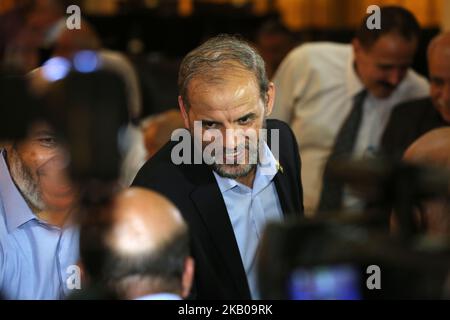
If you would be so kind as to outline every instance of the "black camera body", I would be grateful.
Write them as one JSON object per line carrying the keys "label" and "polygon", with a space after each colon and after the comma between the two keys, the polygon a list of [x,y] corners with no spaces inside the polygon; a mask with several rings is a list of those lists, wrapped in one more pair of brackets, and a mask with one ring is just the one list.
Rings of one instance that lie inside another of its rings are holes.
{"label": "black camera body", "polygon": [[398,299],[445,299],[448,288],[445,284],[450,273],[450,243],[444,243],[439,246],[426,245],[427,238],[417,238],[414,242],[409,242],[389,236],[365,225],[365,221],[342,222],[337,219],[302,219],[278,223],[273,223],[267,226],[261,245],[259,260],[259,282],[262,299],[316,300],[330,299],[345,300]]}

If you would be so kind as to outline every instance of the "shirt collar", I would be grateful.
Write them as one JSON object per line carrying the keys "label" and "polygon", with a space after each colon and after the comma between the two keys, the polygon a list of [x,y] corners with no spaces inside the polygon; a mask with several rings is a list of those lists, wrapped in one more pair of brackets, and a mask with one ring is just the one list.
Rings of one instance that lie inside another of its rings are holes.
{"label": "shirt collar", "polygon": [[350,97],[354,97],[355,96],[364,89],[364,86],[359,77],[357,73],[355,68],[355,64],[353,48],[354,47],[350,46],[350,52],[349,57],[347,63],[346,72],[347,88],[347,92]]}
{"label": "shirt collar", "polygon": [[182,299],[179,295],[171,293],[159,293],[155,294],[151,294],[145,295],[141,297],[134,299],[137,300],[182,300]]}
{"label": "shirt collar", "polygon": [[20,226],[31,220],[36,218],[15,185],[11,177],[5,160],[6,154],[5,149],[0,149],[0,197],[4,207],[6,223],[8,228],[8,232],[11,232]]}
{"label": "shirt collar", "polygon": [[[257,193],[264,188],[272,181],[278,170],[278,162],[275,158],[273,154],[265,141],[264,141],[262,145],[263,149],[260,155],[260,160],[257,166],[253,188],[253,193]],[[241,184],[234,179],[222,177],[214,171],[213,172],[216,180],[218,184],[220,190],[222,194],[231,189]]]}
{"label": "shirt collar", "polygon": [[223,177],[218,174],[214,171],[213,172],[214,176],[216,180],[220,190],[222,194],[238,185],[238,183],[236,180],[229,178]]}

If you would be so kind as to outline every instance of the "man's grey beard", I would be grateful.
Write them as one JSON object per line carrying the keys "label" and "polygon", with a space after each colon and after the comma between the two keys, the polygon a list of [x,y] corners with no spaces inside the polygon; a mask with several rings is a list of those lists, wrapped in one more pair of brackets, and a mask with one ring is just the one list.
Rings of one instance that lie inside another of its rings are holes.
{"label": "man's grey beard", "polygon": [[[247,176],[256,166],[256,164],[238,164],[234,165],[218,164],[214,163],[216,164],[213,164],[213,170],[222,177],[233,179],[234,179]],[[240,168],[235,171],[231,172],[230,172],[225,169],[227,167]]]}
{"label": "man's grey beard", "polygon": [[42,197],[41,191],[38,185],[37,181],[34,180],[32,175],[28,168],[24,164],[15,150],[11,150],[11,153],[9,157],[9,167],[11,176],[20,192],[25,199],[28,204],[32,206],[32,209],[43,210],[45,209],[45,206]]}
{"label": "man's grey beard", "polygon": [[[210,155],[203,153],[203,161],[210,165],[214,171],[222,177],[234,179],[244,177],[251,173],[256,167],[259,162],[259,154],[258,147],[259,141],[256,146],[252,146],[240,147],[246,150],[243,153],[248,155],[247,163],[244,162],[242,158],[237,158],[235,163],[226,163],[225,159],[222,159],[223,154],[216,155],[214,154]],[[216,160],[216,156],[218,156],[221,161]]]}
{"label": "man's grey beard", "polygon": [[[256,146],[246,146],[245,148],[248,152],[249,164],[233,164],[215,163],[214,157],[206,159],[211,165],[214,171],[220,176],[226,178],[234,179],[238,178],[245,177],[251,173],[256,167],[259,162],[259,152],[260,144],[266,140],[259,136]],[[266,122],[266,118],[264,117],[262,125],[262,129],[267,129]],[[194,133],[192,128],[190,128],[190,132],[192,137],[194,137]],[[225,168],[233,168],[232,172],[230,172]],[[203,156],[203,147],[200,154]],[[199,150],[193,152],[199,152]]]}

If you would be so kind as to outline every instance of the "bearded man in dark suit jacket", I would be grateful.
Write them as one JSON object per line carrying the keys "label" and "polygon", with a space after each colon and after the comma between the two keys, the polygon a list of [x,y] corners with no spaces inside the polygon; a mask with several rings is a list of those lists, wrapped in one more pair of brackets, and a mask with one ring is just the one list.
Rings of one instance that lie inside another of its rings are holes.
{"label": "bearded man in dark suit jacket", "polygon": [[259,299],[257,280],[257,266],[258,244],[267,222],[293,216],[303,215],[303,198],[300,177],[301,167],[296,140],[288,126],[279,120],[265,120],[272,110],[275,92],[274,85],[268,81],[262,58],[252,47],[240,39],[223,35],[211,39],[189,53],[181,63],[178,82],[180,94],[178,99],[186,130],[182,130],[167,144],[141,168],[132,185],[154,189],[169,198],[180,210],[190,228],[192,253],[196,269],[192,297],[199,299]]}

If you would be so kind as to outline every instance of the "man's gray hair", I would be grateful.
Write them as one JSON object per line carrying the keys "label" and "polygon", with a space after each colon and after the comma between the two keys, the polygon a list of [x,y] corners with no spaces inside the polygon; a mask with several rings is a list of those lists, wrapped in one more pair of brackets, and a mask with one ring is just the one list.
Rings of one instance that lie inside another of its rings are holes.
{"label": "man's gray hair", "polygon": [[210,39],[186,55],[181,64],[178,77],[178,81],[179,93],[186,107],[189,107],[188,96],[188,88],[190,81],[194,78],[199,77],[213,83],[223,81],[223,72],[227,70],[233,70],[243,69],[253,73],[259,86],[261,99],[265,102],[269,83],[266,73],[264,61],[257,51],[245,41],[233,36],[223,34]]}

